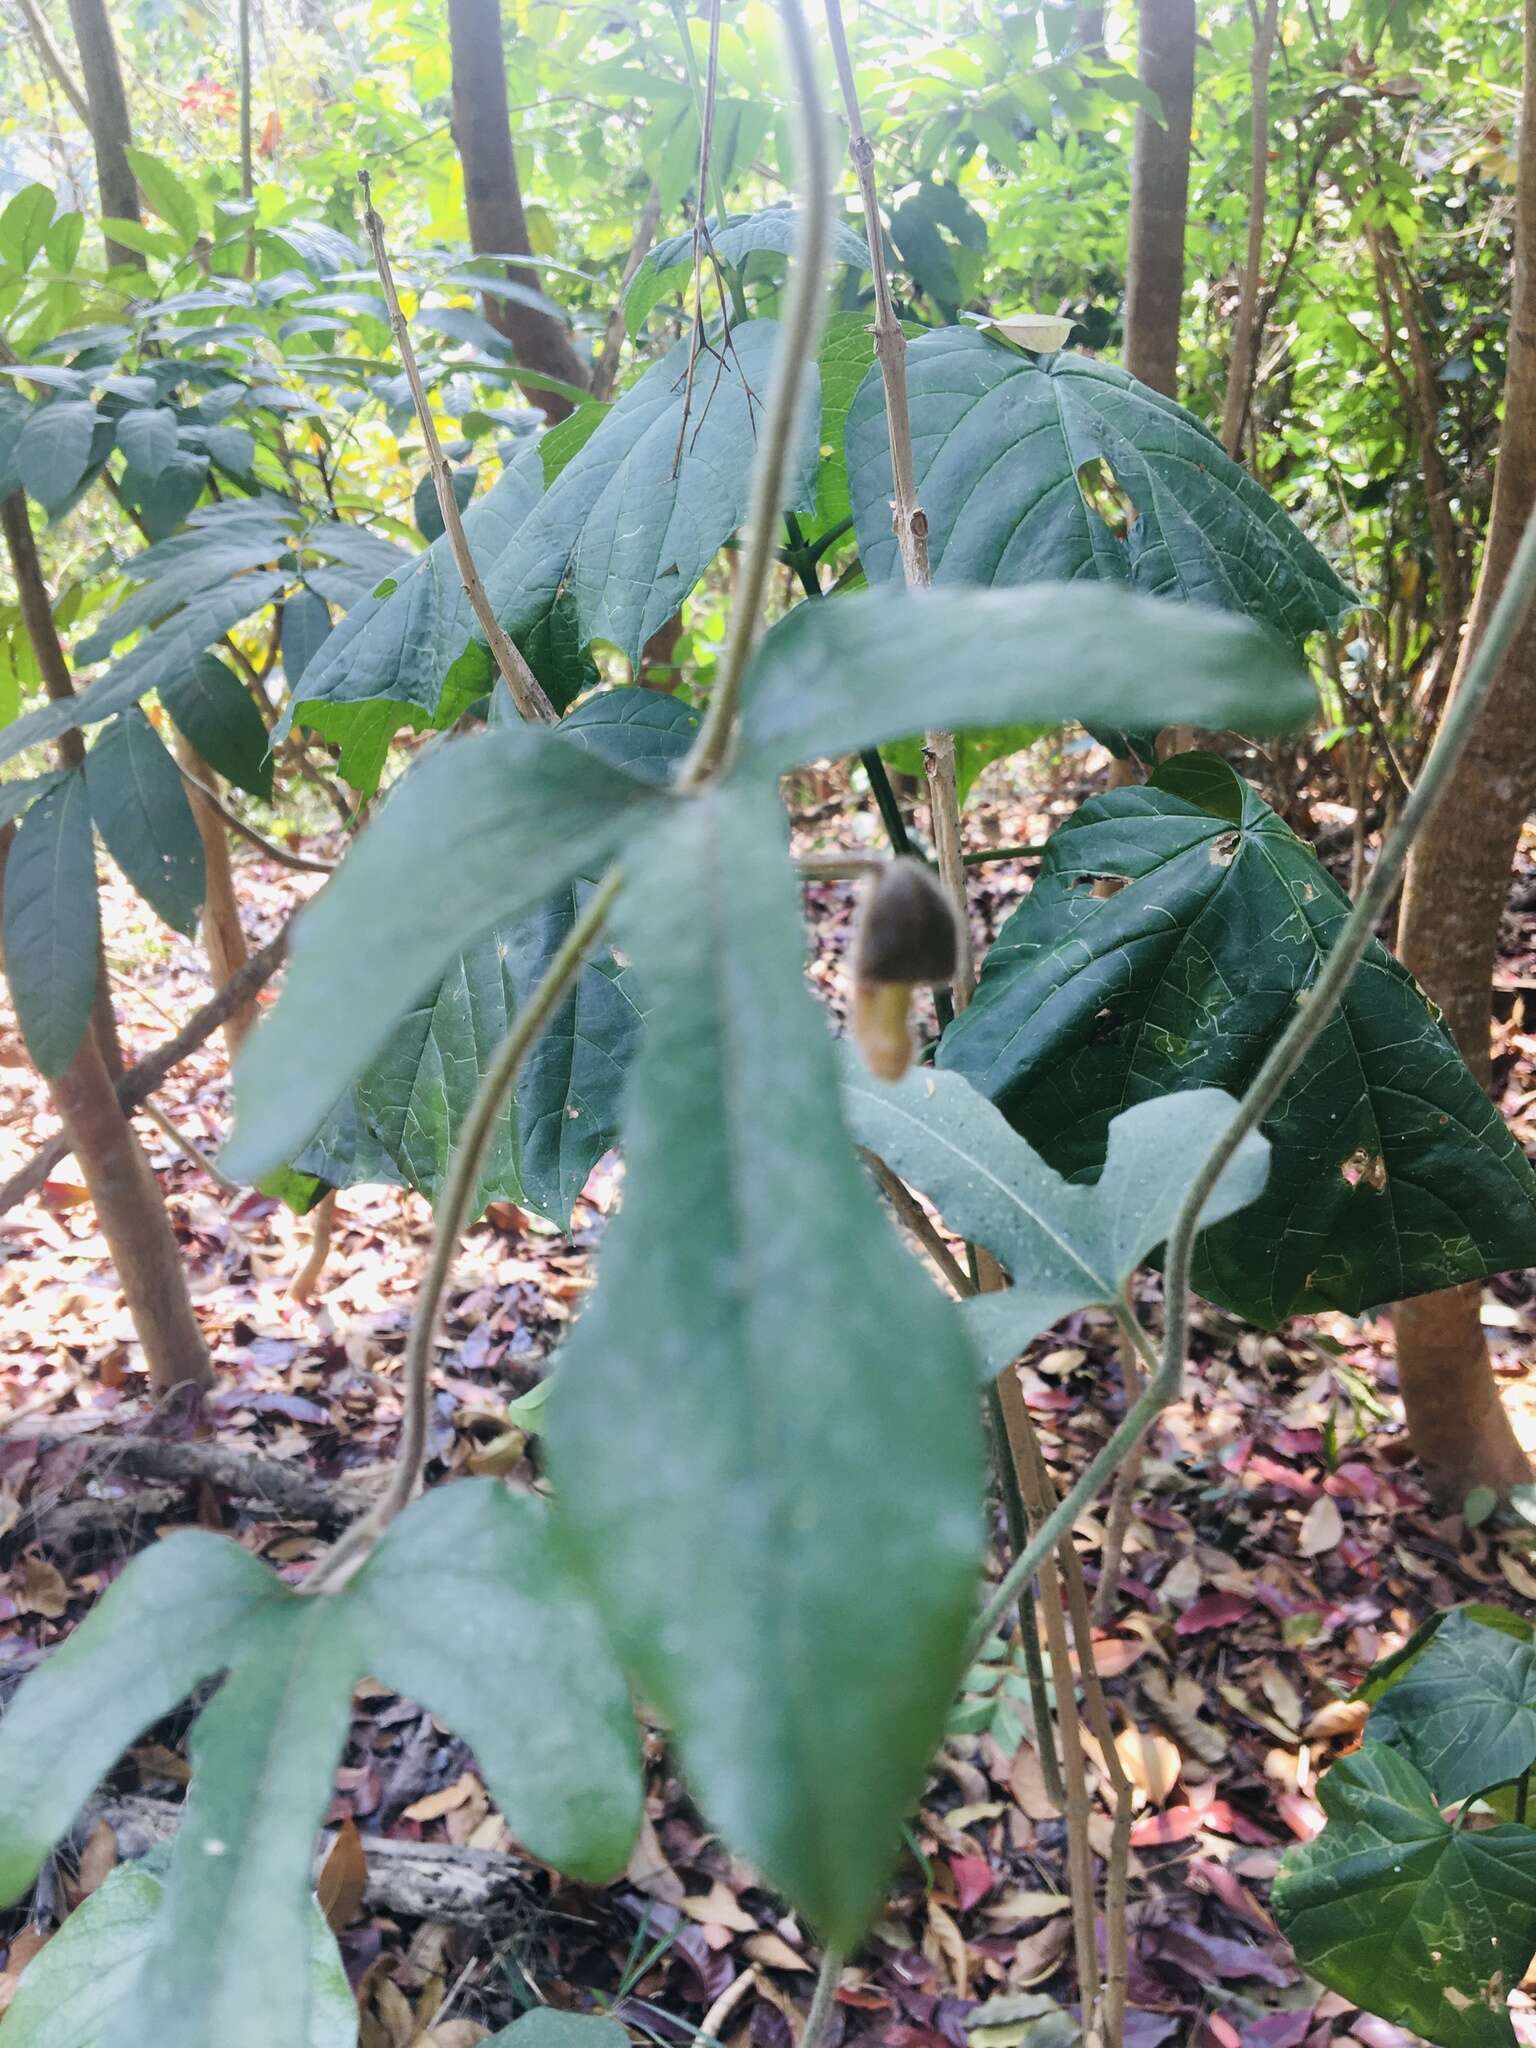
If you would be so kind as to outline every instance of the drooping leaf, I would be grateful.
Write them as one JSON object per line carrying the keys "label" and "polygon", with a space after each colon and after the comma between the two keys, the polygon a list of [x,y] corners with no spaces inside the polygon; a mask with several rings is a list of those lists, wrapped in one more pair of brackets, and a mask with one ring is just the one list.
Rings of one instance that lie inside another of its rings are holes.
{"label": "drooping leaf", "polygon": [[1303,726],[1317,714],[1316,692],[1292,656],[1264,630],[1205,607],[1160,605],[1122,591],[1098,591],[1089,605],[1076,585],[1053,585],[1017,591],[938,590],[899,595],[883,590],[797,607],[764,637],[747,675],[740,746],[743,763],[764,774],[922,732],[940,711],[951,727],[993,727],[1018,720],[1047,727],[1073,721],[1131,723],[1155,709],[1155,720],[1281,732]]}
{"label": "drooping leaf", "polygon": [[643,1798],[638,1746],[630,1697],[595,1611],[559,1559],[546,1503],[484,1479],[443,1484],[428,1492],[394,1527],[348,1591],[349,1615],[363,1670],[428,1708],[471,1745],[491,1796],[514,1835],[532,1854],[573,1876],[603,1882],[623,1868],[640,1822]]}
{"label": "drooping leaf", "polygon": [[205,455],[182,450],[151,480],[130,469],[125,470],[119,488],[124,507],[137,512],[150,541],[157,542],[173,535],[193,511],[207,481],[208,465]]}
{"label": "drooping leaf", "polygon": [[241,1624],[277,1583],[268,1569],[231,1542],[199,1531],[183,1531],[151,1546],[116,1580],[83,1623],[24,1680],[0,1724],[0,1896],[8,1903],[27,1891],[45,1857],[125,1747],[228,1661]]}
{"label": "drooping leaf", "polygon": [[210,507],[194,521],[190,530],[156,543],[125,563],[123,573],[141,586],[80,643],[76,655],[82,663],[103,659],[123,640],[168,617],[178,607],[216,591],[244,572],[273,566],[293,549],[302,523],[296,508],[277,501]]}
{"label": "drooping leaf", "polygon": [[162,704],[180,731],[208,764],[233,785],[269,801],[272,794],[273,764],[266,727],[255,704],[239,680],[217,656],[205,652],[173,677],[161,679],[157,690]]}
{"label": "drooping leaf", "polygon": [[281,645],[284,674],[291,691],[298,687],[305,673],[333,629],[326,601],[310,589],[301,589],[292,593],[285,599],[282,612]]}
{"label": "drooping leaf", "polygon": [[[1090,800],[1052,839],[1033,891],[990,950],[975,1000],[940,1042],[939,1064],[965,1074],[1056,1169],[1075,1180],[1099,1172],[1110,1118],[1127,1105],[1171,1092],[1216,1085],[1240,1096],[1313,980],[1350,908],[1346,897],[1304,844],[1222,760],[1194,754],[1164,764],[1149,783]],[[1372,945],[1337,1011],[1262,1128],[1272,1147],[1269,1186],[1253,1206],[1201,1236],[1193,1279],[1200,1293],[1250,1320],[1272,1327],[1292,1314],[1331,1307],[1349,1313],[1536,1259],[1536,1177],[1410,975],[1378,944]],[[1125,886],[1103,899],[1090,886],[1099,877],[1125,878]]]}
{"label": "drooping leaf", "polygon": [[143,897],[172,928],[189,935],[196,930],[206,882],[203,846],[179,771],[142,709],[135,705],[110,723],[86,756],[85,776],[92,821],[119,867]]}
{"label": "drooping leaf", "polygon": [[145,202],[173,231],[184,246],[190,246],[196,239],[200,228],[196,194],[169,164],[141,149],[129,145],[125,152]]}
{"label": "drooping leaf", "polygon": [[631,850],[619,937],[655,1001],[625,1107],[627,1194],[606,1241],[598,1288],[566,1349],[550,1404],[547,1443],[564,1532],[638,1686],[675,1732],[686,1771],[709,1818],[834,1944],[849,1944],[861,1932],[889,1869],[899,1827],[939,1736],[960,1670],[978,1558],[979,1451],[973,1365],[956,1319],[898,1249],[841,1128],[832,1045],[801,974],[804,944],[776,791],[739,785],[679,805]]}
{"label": "drooping leaf", "polygon": [[183,2048],[305,2040],[310,2029],[312,1989],[306,1964],[310,1937],[310,1876],[314,1840],[328,1804],[350,1724],[352,1687],[361,1674],[346,1618],[323,1600],[302,1600],[271,1575],[266,1599],[243,1618],[223,1682],[194,1725],[188,1748],[194,1783],[172,1851],[167,1890],[149,1954],[129,1994],[120,2038]]}
{"label": "drooping leaf", "polygon": [[[943,328],[921,338],[907,350],[907,371],[917,489],[927,520],[934,582],[991,585],[1092,578],[1248,614],[1295,642],[1344,619],[1360,602],[1284,512],[1188,412],[1112,365],[1066,352],[1048,357],[1022,353],[973,328]],[[846,434],[849,485],[863,563],[871,583],[899,580],[900,570],[890,516],[890,461],[881,382],[872,372],[852,404]],[[1107,476],[1133,507],[1128,530],[1119,538],[1090,501]]]}
{"label": "drooping leaf", "polygon": [[[635,664],[648,637],[674,615],[716,553],[745,518],[752,453],[776,337],[775,323],[760,320],[733,329],[733,355],[698,380],[684,429],[686,344],[680,344],[623,395],[549,488],[520,510],[528,491],[542,482],[537,442],[515,466],[521,483],[499,482],[481,510],[497,506],[496,522],[471,543],[497,617],[539,672],[553,610],[562,597],[572,608],[567,652],[600,640],[613,643]],[[342,623],[309,673],[292,715],[340,744],[347,779],[364,788],[376,779],[389,738],[401,725],[446,725],[493,686],[489,649],[473,635],[450,559],[440,557],[430,574],[445,585],[441,599],[412,584],[360,620],[356,610]],[[792,468],[791,502],[803,510],[813,502],[816,456],[814,404],[809,404]]]}
{"label": "drooping leaf", "polygon": [[319,1185],[340,1188],[369,1184],[406,1185],[403,1173],[359,1109],[355,1086],[344,1093],[303,1151],[295,1158],[289,1170],[297,1176],[312,1179]]}
{"label": "drooping leaf", "polygon": [[118,445],[131,469],[148,481],[156,480],[179,453],[178,425],[175,410],[169,407],[131,408],[118,419],[116,432]]}
{"label": "drooping leaf", "polygon": [[14,1008],[30,1055],[42,1074],[51,1077],[62,1073],[74,1057],[89,1021],[97,984],[99,923],[90,811],[84,777],[77,772],[63,777],[32,804],[20,824],[7,860],[4,897],[4,957]]}
{"label": "drooping leaf", "polygon": [[0,1728],[0,1887],[15,1898],[120,1747],[215,1671],[227,1675],[192,1730],[193,1783],[146,1956],[117,2003],[111,2039],[185,2048],[268,2048],[272,2042],[311,2042],[335,1995],[312,1971],[311,1857],[361,1676],[381,1673],[455,1718],[484,1752],[480,1763],[499,1803],[534,1854],[603,1877],[624,1860],[640,1811],[640,1776],[626,1693],[593,1611],[554,1556],[544,1503],[515,1498],[493,1481],[469,1481],[442,1488],[407,1512],[344,1591],[306,1600],[232,1542],[197,1532],[173,1536],[136,1559],[69,1642],[25,1681]]}
{"label": "drooping leaf", "polygon": [[[896,1085],[878,1082],[851,1056],[844,1065],[843,1100],[853,1137],[931,1200],[956,1233],[991,1250],[1013,1278],[1007,1290],[975,1297],[963,1311],[988,1377],[1006,1367],[1034,1337],[1077,1308],[1115,1305],[1131,1275],[1168,1233],[1190,1183],[1237,1107],[1232,1098],[1213,1088],[1147,1102],[1122,1112],[1110,1125],[1105,1172],[1095,1186],[1073,1186],[1056,1173],[1012,1131],[999,1111],[958,1074],[918,1070]],[[1268,1145],[1251,1133],[1222,1177],[1204,1213],[1211,1221],[1240,1209],[1263,1191]]]}
{"label": "drooping leaf", "polygon": [[1508,2048],[1514,2039],[1506,2003],[1536,1945],[1536,1830],[1517,1825],[1455,1830],[1442,1818],[1429,1784],[1411,1762],[1386,1745],[1370,1743],[1326,1772],[1318,1791],[1329,1822],[1319,1836],[1288,1851],[1272,1896],[1276,1917],[1305,1967],[1344,1997],[1444,2048]]}
{"label": "drooping leaf", "polygon": [[[119,1865],[68,1917],[42,1950],[29,1962],[0,2026],[0,2048],[110,2048],[112,2024],[154,1939],[165,1891],[163,1876],[141,1863]],[[357,2048],[357,2008],[335,1940],[317,1907],[310,1907],[310,2025],[303,2048]]]}
{"label": "drooping leaf", "polygon": [[[403,725],[447,724],[485,689],[442,698],[443,681],[474,631],[473,614],[446,538],[439,538],[408,567],[392,574],[350,608],[307,669],[305,690],[296,693],[274,737],[282,739],[294,717],[343,744],[343,768],[354,788],[375,788],[391,737]],[[543,489],[535,443],[505,470],[491,491],[467,510],[462,525],[481,575],[512,543]]]}
{"label": "drooping leaf", "polygon": [[207,592],[142,637],[136,646],[92,685],[71,698],[41,706],[0,731],[0,761],[55,739],[70,728],[86,729],[128,708],[165,679],[182,675],[223,633],[276,596],[289,580],[283,570],[236,576],[225,588]]}
{"label": "drooping leaf", "polygon": [[1445,1615],[1422,1651],[1387,1688],[1371,1711],[1367,1738],[1389,1744],[1407,1756],[1426,1778],[1439,1802],[1448,1805],[1517,1778],[1536,1761],[1536,1646],[1527,1625],[1523,1638],[1484,1624],[1460,1608]]}
{"label": "drooping leaf", "polygon": [[[817,358],[821,392],[820,440],[822,461],[818,479],[816,521],[823,531],[851,517],[844,438],[848,412],[875,359],[871,317],[868,311],[833,313],[824,327]],[[924,331],[912,323],[901,323],[908,337]]]}
{"label": "drooping leaf", "polygon": [[297,920],[283,996],[249,1041],[236,1068],[237,1125],[229,1147],[230,1171],[253,1180],[283,1164],[308,1142],[347,1085],[380,1052],[398,1018],[440,978],[455,956],[496,921],[531,911],[572,875],[605,863],[627,835],[666,807],[667,798],[652,785],[585,754],[544,727],[494,731],[446,746],[412,770],[350,852],[338,873]]}
{"label": "drooping leaf", "polygon": [[[413,515],[419,530],[429,543],[438,540],[446,530],[438,500],[435,480],[430,469],[421,478],[413,493]],[[475,491],[477,472],[473,467],[460,467],[452,472],[454,498],[462,517]]]}
{"label": "drooping leaf", "polygon": [[[656,304],[683,288],[691,275],[693,259],[693,234],[691,229],[656,243],[639,266],[624,295],[626,329],[633,339]],[[723,227],[712,215],[708,224],[715,253],[727,264],[739,267],[751,254],[759,252],[788,255],[794,248],[799,232],[796,208],[787,203],[777,203],[750,214],[732,215]],[[839,218],[831,223],[831,262],[861,271],[869,262],[864,240]]]}
{"label": "drooping leaf", "polygon": [[99,414],[90,399],[59,398],[33,408],[21,431],[16,448],[16,464],[25,489],[52,515],[63,509],[91,468]]}
{"label": "drooping leaf", "polygon": [[30,183],[11,196],[0,211],[0,259],[20,271],[25,271],[41,248],[55,211],[55,198],[51,189],[42,183]]}
{"label": "drooping leaf", "polygon": [[[499,924],[456,959],[440,983],[401,1019],[382,1052],[356,1084],[357,1107],[367,1128],[414,1187],[436,1200],[464,1119],[490,1059],[519,1009],[537,987],[584,904],[597,877],[576,878],[522,919]],[[476,1202],[513,1199],[564,1225],[593,1167],[618,1136],[619,1100],[643,1019],[632,975],[602,949],[590,957],[528,1058],[492,1138]],[[561,737],[644,779],[661,782],[687,751],[698,726],[698,714],[679,698],[630,687],[599,693],[570,713],[560,728]]]}

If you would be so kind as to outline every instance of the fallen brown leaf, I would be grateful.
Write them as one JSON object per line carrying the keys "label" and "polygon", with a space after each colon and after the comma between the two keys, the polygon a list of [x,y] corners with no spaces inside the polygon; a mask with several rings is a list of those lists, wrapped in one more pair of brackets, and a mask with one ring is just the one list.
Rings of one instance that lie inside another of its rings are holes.
{"label": "fallen brown leaf", "polygon": [[366,1861],[359,1832],[354,1821],[349,1816],[342,1823],[320,1872],[316,1887],[319,1905],[333,1933],[339,1934],[354,1922],[361,1910],[367,1877]]}
{"label": "fallen brown leaf", "polygon": [[708,1894],[682,1898],[681,1908],[691,1919],[706,1925],[713,1924],[747,1934],[758,1933],[758,1923],[740,1904],[727,1885],[717,1879]]}
{"label": "fallen brown leaf", "polygon": [[1166,1735],[1131,1725],[1123,1729],[1116,1739],[1115,1748],[1126,1776],[1151,1804],[1161,1806],[1167,1799],[1181,1778],[1183,1762],[1179,1747]]}

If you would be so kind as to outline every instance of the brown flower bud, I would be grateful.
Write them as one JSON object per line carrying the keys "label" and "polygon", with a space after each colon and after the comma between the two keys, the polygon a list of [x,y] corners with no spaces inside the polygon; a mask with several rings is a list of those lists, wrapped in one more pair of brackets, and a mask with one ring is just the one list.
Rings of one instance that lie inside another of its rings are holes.
{"label": "brown flower bud", "polygon": [[954,912],[940,884],[925,866],[911,858],[900,858],[881,868],[865,896],[852,944],[851,961],[854,982],[851,1034],[871,1072],[883,1080],[899,1080],[910,1064],[913,1051],[909,1004],[914,987],[948,981],[954,972],[958,947]]}

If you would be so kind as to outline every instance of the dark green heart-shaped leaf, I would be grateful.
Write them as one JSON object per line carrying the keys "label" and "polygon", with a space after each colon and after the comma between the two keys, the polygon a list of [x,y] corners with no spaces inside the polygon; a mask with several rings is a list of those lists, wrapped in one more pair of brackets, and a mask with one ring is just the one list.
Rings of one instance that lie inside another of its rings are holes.
{"label": "dark green heart-shaped leaf", "polygon": [[[945,328],[918,339],[907,351],[907,376],[918,495],[928,522],[930,557],[935,582],[989,585],[1092,578],[1248,614],[1296,642],[1345,618],[1360,602],[1286,514],[1188,412],[1110,364],[1067,353],[1043,356],[1022,353],[972,328]],[[881,378],[871,372],[850,410],[846,438],[849,486],[864,567],[872,584],[901,578],[890,514],[890,461]],[[1119,537],[1091,502],[1116,485],[1129,501],[1129,528]]]}
{"label": "dark green heart-shaped leaf", "polygon": [[1317,713],[1316,693],[1293,656],[1264,629],[1205,607],[1164,605],[1120,591],[1097,592],[1089,604],[1078,586],[1061,584],[1022,590],[936,590],[901,595],[883,590],[797,607],[765,637],[747,675],[740,752],[744,768],[767,773],[922,732],[940,711],[951,728],[992,727],[1021,720],[1043,728],[1070,722],[1180,722],[1281,732],[1309,724]]}
{"label": "dark green heart-shaped leaf", "polygon": [[[1111,1121],[1104,1175],[1091,1187],[1070,1185],[1013,1132],[999,1111],[958,1074],[918,1070],[896,1085],[877,1082],[851,1056],[844,1065],[843,1100],[853,1137],[929,1198],[957,1235],[987,1247],[1013,1276],[1009,1288],[967,1302],[964,1313],[988,1377],[1007,1367],[1031,1339],[1076,1308],[1115,1305],[1132,1273],[1167,1235],[1194,1175],[1237,1109],[1232,1097],[1212,1088],[1140,1104]],[[1267,1174],[1268,1146],[1251,1133],[1225,1172],[1204,1213],[1211,1221],[1231,1214],[1259,1196]]]}
{"label": "dark green heart-shaped leaf", "polygon": [[308,1143],[351,1080],[381,1051],[397,1021],[442,976],[455,956],[496,921],[531,911],[576,874],[603,865],[631,830],[668,806],[658,788],[584,752],[544,727],[493,731],[445,746],[408,773],[332,879],[296,922],[287,979],[279,1002],[253,1034],[236,1068],[237,1124],[229,1147],[230,1171],[253,1181],[287,1162]]}
{"label": "dark green heart-shaped leaf", "polygon": [[26,812],[7,858],[4,896],[4,965],[19,1025],[31,1057],[44,1076],[60,1075],[73,1059],[89,1021],[97,985],[99,920],[90,807],[83,775],[75,771],[46,788]]}
{"label": "dark green heart-shaped leaf", "polygon": [[900,1822],[920,1786],[962,1667],[978,1559],[979,1453],[975,1366],[956,1319],[898,1248],[840,1124],[833,1045],[802,977],[804,937],[776,791],[751,787],[711,792],[678,807],[632,850],[619,934],[654,1002],[625,1105],[626,1201],[605,1242],[597,1290],[567,1348],[550,1402],[546,1439],[564,1532],[639,1688],[675,1730],[685,1768],[707,1814],[833,1944],[848,1945],[861,1932],[889,1870]]}
{"label": "dark green heart-shaped leaf", "polygon": [[196,930],[205,892],[204,849],[179,770],[141,708],[134,706],[109,723],[86,757],[85,776],[93,823],[119,867],[142,896],[172,928],[189,935]]}
{"label": "dark green heart-shaped leaf", "polygon": [[[1077,1180],[1099,1173],[1110,1119],[1129,1104],[1209,1084],[1240,1096],[1312,983],[1349,910],[1348,899],[1301,841],[1223,761],[1198,754],[1163,764],[1149,784],[1091,799],[1052,838],[1033,891],[991,948],[974,1002],[943,1037],[937,1060],[969,1078],[1056,1169]],[[1410,975],[1378,944],[1373,943],[1337,1011],[1262,1127],[1272,1147],[1269,1185],[1258,1202],[1200,1239],[1193,1282],[1204,1296],[1269,1327],[1296,1313],[1331,1308],[1347,1312],[1536,1261],[1536,1177]],[[1125,882],[1106,898],[1092,888],[1101,876]]]}
{"label": "dark green heart-shaped leaf", "polygon": [[1507,2048],[1515,2041],[1506,2004],[1536,1946],[1536,1830],[1516,1825],[1454,1830],[1442,1819],[1429,1785],[1413,1764],[1386,1745],[1371,1743],[1333,1766],[1318,1788],[1329,1823],[1316,1839],[1288,1851],[1271,1898],[1277,1918],[1303,1965],[1335,1991],[1371,2012],[1415,2031],[1442,2048]]}
{"label": "dark green heart-shaped leaf", "polygon": [[1482,1624],[1465,1610],[1454,1610],[1445,1616],[1425,1647],[1383,1693],[1373,1709],[1367,1729],[1369,1739],[1393,1744],[1421,1770],[1441,1804],[1452,1804],[1520,1776],[1536,1759],[1536,1647],[1527,1628],[1524,1638]]}

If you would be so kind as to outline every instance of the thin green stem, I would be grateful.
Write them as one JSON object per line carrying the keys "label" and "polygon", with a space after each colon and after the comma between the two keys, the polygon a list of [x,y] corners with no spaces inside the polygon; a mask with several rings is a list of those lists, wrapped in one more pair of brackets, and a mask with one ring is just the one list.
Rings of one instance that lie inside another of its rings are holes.
{"label": "thin green stem", "polygon": [[[1034,1580],[1026,1580],[1019,1588],[1018,1615],[1035,1742],[1046,1794],[1058,1811],[1065,1811],[1066,1797],[1056,1746],[1050,1699],[1037,1622]],[[989,1439],[1005,1512],[1011,1548],[1016,1555],[1028,1541],[1027,1513],[1009,1440],[1001,1395],[995,1379],[988,1387]]]}
{"label": "thin green stem", "polygon": [[1536,514],[1533,510],[1486,629],[1458,685],[1418,779],[1364,887],[1311,986],[1299,992],[1293,1017],[1191,1184],[1169,1237],[1165,1259],[1165,1319],[1163,1343],[1145,1391],[995,1587],[975,1631],[974,1643],[983,1644],[1056,1541],[1180,1389],[1188,1332],[1190,1279],[1195,1242],[1206,1203],[1245,1138],[1259,1127],[1292,1075],[1325,1030],[1393,898],[1413,844],[1441,798],[1471,738],[1500,667],[1536,591]]}
{"label": "thin green stem", "polygon": [[821,2048],[833,2010],[844,1958],[840,1951],[829,1949],[824,1952],[810,2008],[800,2042],[800,2048]]}
{"label": "thin green stem", "polygon": [[724,766],[733,737],[742,684],[777,551],[777,540],[790,460],[799,424],[801,396],[824,318],[831,201],[830,155],[820,103],[814,48],[799,0],[781,0],[787,55],[796,90],[800,214],[770,392],[753,472],[752,495],[726,644],[701,731],[679,775],[679,788],[690,789],[717,775]]}
{"label": "thin green stem", "polygon": [[344,1583],[416,1492],[426,1455],[431,1394],[431,1364],[444,1299],[460,1237],[472,1214],[484,1164],[499,1117],[523,1063],[575,979],[586,956],[600,936],[623,881],[618,868],[610,871],[574,924],[492,1060],[477,1091],[456,1144],[438,1208],[428,1267],[417,1303],[404,1358],[405,1404],[401,1440],[388,1486],[376,1505],[344,1532],[302,1585],[305,1593],[327,1592]]}
{"label": "thin green stem", "polygon": [[961,862],[967,867],[1014,859],[1040,858],[1046,850],[1046,842],[990,847],[963,853]]}

